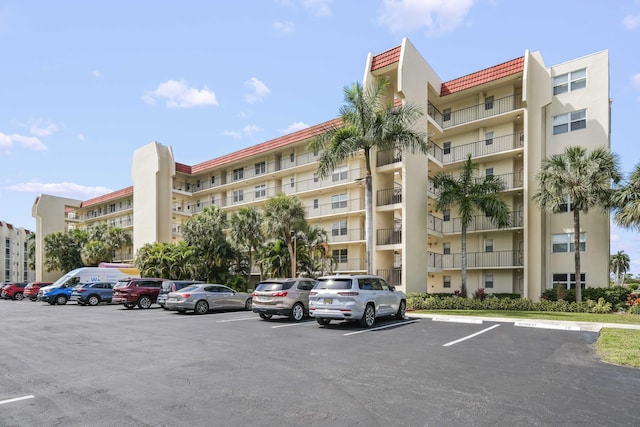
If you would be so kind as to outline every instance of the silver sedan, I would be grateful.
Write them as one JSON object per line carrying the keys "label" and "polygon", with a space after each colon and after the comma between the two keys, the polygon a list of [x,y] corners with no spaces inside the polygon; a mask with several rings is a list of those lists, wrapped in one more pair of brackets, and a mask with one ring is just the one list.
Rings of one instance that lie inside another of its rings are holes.
{"label": "silver sedan", "polygon": [[252,295],[248,293],[238,292],[229,287],[218,284],[198,284],[188,286],[178,291],[169,293],[165,305],[167,309],[183,313],[187,311],[193,311],[197,314],[205,314],[211,310],[224,309],[238,309],[251,310],[252,306]]}

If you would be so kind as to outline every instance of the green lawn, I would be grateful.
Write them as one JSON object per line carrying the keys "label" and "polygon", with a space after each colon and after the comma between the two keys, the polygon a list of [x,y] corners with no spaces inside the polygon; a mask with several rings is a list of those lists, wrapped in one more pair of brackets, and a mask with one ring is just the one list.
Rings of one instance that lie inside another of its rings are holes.
{"label": "green lawn", "polygon": [[[603,314],[581,313],[511,311],[490,310],[422,310],[415,313],[450,315],[532,319],[583,322],[605,323],[616,324],[629,324],[640,325],[640,315],[620,314]],[[598,339],[595,345],[596,352],[603,362],[630,367],[640,368],[640,329],[602,328]]]}

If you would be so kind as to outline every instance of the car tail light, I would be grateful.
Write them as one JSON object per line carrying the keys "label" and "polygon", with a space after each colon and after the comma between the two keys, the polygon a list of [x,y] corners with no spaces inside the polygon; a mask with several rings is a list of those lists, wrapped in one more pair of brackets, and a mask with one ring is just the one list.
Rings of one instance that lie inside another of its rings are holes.
{"label": "car tail light", "polygon": [[286,297],[288,293],[286,292],[288,291],[282,291],[280,292],[275,292],[277,293],[273,294],[273,297]]}
{"label": "car tail light", "polygon": [[82,288],[80,289],[79,289],[76,291],[81,293],[82,292],[86,292],[86,289]]}
{"label": "car tail light", "polygon": [[338,295],[345,296],[358,296],[359,294],[359,292],[338,292],[337,291]]}
{"label": "car tail light", "polygon": [[184,293],[186,294],[181,294],[180,293],[179,298],[185,299],[185,300],[189,298],[190,296],[190,294],[188,293]]}
{"label": "car tail light", "polygon": [[316,295],[319,293],[316,291],[310,291],[310,293],[308,294],[312,295]]}
{"label": "car tail light", "polygon": [[255,291],[252,293],[252,297],[255,297],[257,295]]}

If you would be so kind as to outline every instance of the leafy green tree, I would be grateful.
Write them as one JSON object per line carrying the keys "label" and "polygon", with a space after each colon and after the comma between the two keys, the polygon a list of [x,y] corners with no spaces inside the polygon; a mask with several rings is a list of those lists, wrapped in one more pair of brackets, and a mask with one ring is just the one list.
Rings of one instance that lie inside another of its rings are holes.
{"label": "leafy green tree", "polygon": [[122,263],[124,261],[124,257],[125,249],[132,247],[132,238],[130,232],[122,228],[118,227],[110,227],[106,232],[105,238],[107,243],[114,252],[119,253],[119,259]]}
{"label": "leafy green tree", "polygon": [[625,228],[640,231],[640,164],[636,164],[628,180],[621,185],[614,192],[611,201],[611,207],[613,207],[614,213],[613,219],[616,224]]}
{"label": "leafy green tree", "polygon": [[263,230],[266,237],[275,239],[279,239],[286,243],[290,261],[290,277],[297,277],[296,270],[296,255],[294,252],[293,237],[298,231],[303,231],[308,227],[305,218],[305,209],[302,203],[298,197],[281,193],[266,202],[263,207]]}
{"label": "leafy green tree", "polygon": [[108,233],[109,229],[108,225],[104,222],[91,226],[86,232],[88,241],[105,241]]}
{"label": "leafy green tree", "polygon": [[295,244],[297,254],[298,268],[310,277],[316,277],[319,275],[324,275],[326,270],[331,271],[332,259],[329,255],[328,250],[328,234],[325,229],[315,226],[310,226],[304,231],[297,233]]}
{"label": "leafy green tree", "polygon": [[64,232],[51,233],[45,236],[44,241],[44,266],[47,271],[51,271],[60,270],[66,272],[83,266],[81,255],[81,249],[88,240],[87,233],[81,230],[73,230],[63,233]]}
{"label": "leafy green tree", "polygon": [[28,268],[31,270],[35,270],[36,266],[35,254],[36,250],[36,244],[35,237],[37,236],[32,232],[28,234],[26,241],[27,241],[27,252]]}
{"label": "leafy green tree", "polygon": [[368,273],[372,272],[373,230],[373,212],[371,158],[375,151],[395,150],[428,153],[428,143],[424,133],[414,128],[414,124],[424,114],[418,107],[410,103],[394,104],[393,100],[385,101],[390,86],[388,78],[376,79],[369,87],[363,88],[358,82],[344,89],[344,97],[345,103],[340,109],[341,124],[331,128],[314,139],[309,146],[309,150],[320,153],[318,175],[323,178],[328,176],[347,159],[364,152],[365,164],[365,220],[366,260]]}
{"label": "leafy green tree", "polygon": [[619,251],[610,257],[610,271],[614,274],[615,280],[615,284],[618,286],[624,286],[624,281],[626,273],[630,267],[630,258],[628,254],[624,253],[624,251]]}
{"label": "leafy green tree", "polygon": [[[240,251],[246,251],[248,260],[247,283],[248,283],[253,263],[253,255],[262,245],[265,239],[263,234],[261,225],[262,221],[262,214],[258,209],[251,207],[244,207],[231,215],[230,222],[230,227],[228,236]],[[260,279],[262,279],[262,269],[260,272]]]}
{"label": "leafy green tree", "polygon": [[287,277],[291,272],[291,258],[286,248],[286,243],[280,239],[269,241],[258,250],[256,262],[258,263],[266,276],[271,278],[280,277]]}
{"label": "leafy green tree", "polygon": [[550,156],[543,160],[539,171],[536,176],[539,188],[533,195],[533,199],[541,209],[554,213],[560,213],[570,200],[573,218],[574,238],[574,256],[576,287],[576,301],[582,302],[580,252],[580,214],[588,212],[592,208],[599,207],[603,209],[611,205],[612,192],[612,182],[617,183],[621,178],[619,171],[619,161],[617,156],[604,147],[597,147],[590,151],[583,147],[577,146],[566,147],[563,153]]}
{"label": "leafy green tree", "polygon": [[146,244],[138,250],[135,262],[136,267],[139,269],[143,277],[156,277],[168,279],[176,279],[180,278],[178,272],[179,271],[176,244],[172,243],[158,242],[152,244],[150,243]]}
{"label": "leafy green tree", "polygon": [[506,202],[502,200],[499,193],[505,189],[505,184],[498,177],[491,175],[480,177],[476,176],[475,172],[479,167],[471,161],[470,154],[458,176],[442,172],[435,175],[433,179],[433,185],[439,192],[436,204],[436,210],[442,211],[456,207],[460,215],[461,227],[461,295],[467,298],[467,251],[466,247],[467,237],[467,228],[478,211],[492,218],[495,224],[500,228],[510,226],[510,210]]}
{"label": "leafy green tree", "polygon": [[102,262],[110,262],[112,259],[112,251],[110,246],[104,240],[93,240],[83,245],[83,246],[80,252],[82,261],[85,266],[98,266]]}

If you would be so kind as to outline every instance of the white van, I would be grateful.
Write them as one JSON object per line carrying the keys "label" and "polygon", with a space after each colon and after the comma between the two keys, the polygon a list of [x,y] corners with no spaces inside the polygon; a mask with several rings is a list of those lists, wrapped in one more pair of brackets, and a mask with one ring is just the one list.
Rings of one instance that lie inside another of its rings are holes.
{"label": "white van", "polygon": [[129,267],[82,267],[69,272],[50,285],[41,288],[38,293],[37,300],[48,302],[52,304],[65,304],[68,300],[71,294],[73,287],[79,284],[84,284],[98,281],[105,282],[116,282],[121,279],[132,278],[140,278],[140,272],[137,268]]}

